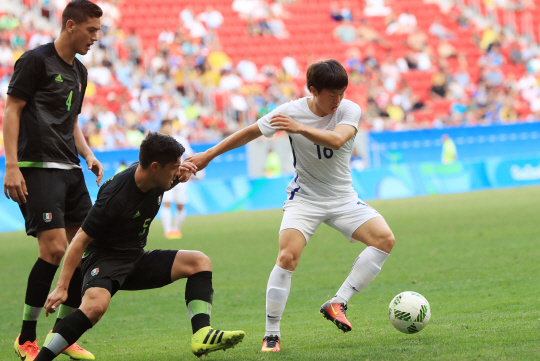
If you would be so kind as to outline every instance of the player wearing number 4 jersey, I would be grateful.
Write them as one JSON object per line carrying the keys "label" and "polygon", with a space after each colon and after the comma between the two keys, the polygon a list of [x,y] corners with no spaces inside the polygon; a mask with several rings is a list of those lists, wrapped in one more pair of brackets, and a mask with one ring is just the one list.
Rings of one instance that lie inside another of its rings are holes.
{"label": "player wearing number 4 jersey", "polygon": [[[14,344],[15,352],[21,360],[33,361],[39,349],[36,340],[36,324],[47,297],[53,279],[67,246],[83,222],[91,206],[91,202],[86,186],[78,155],[97,176],[97,185],[101,183],[103,168],[88,146],[77,122],[87,85],[87,71],[83,64],[76,58],[76,54],[86,54],[97,39],[102,11],[100,7],[88,0],[75,0],[68,3],[62,14],[62,26],[60,34],[56,40],[26,52],[17,60],[8,89],[3,128],[5,147],[6,172],[4,178],[4,193],[18,203],[25,219],[26,233],[38,239],[39,257],[30,272],[27,284],[21,332]],[[70,292],[70,296],[59,310],[57,322],[79,307],[81,301],[80,292]],[[75,344],[62,352],[75,359],[94,360],[94,355]],[[81,290],[81,279],[76,274],[69,285],[71,290]]]}
{"label": "player wearing number 4 jersey", "polygon": [[280,322],[290,291],[292,274],[298,264],[302,251],[319,225],[323,222],[339,231],[351,242],[362,242],[367,246],[354,261],[351,271],[333,298],[323,304],[320,309],[323,316],[345,332],[351,331],[352,327],[346,317],[347,304],[351,297],[370,283],[379,272],[395,243],[392,231],[378,212],[359,199],[352,185],[349,163],[361,114],[360,106],[343,98],[348,82],[347,72],[336,60],[325,60],[311,65],[307,72],[307,86],[312,95],[282,105],[250,126],[233,134],[212,148],[187,159],[201,169],[218,155],[243,145],[261,136],[271,137],[278,131],[288,132],[294,160],[295,174],[288,187],[279,237],[279,251],[276,264],[269,277],[266,295],[266,330],[262,347],[263,352],[280,352]]}

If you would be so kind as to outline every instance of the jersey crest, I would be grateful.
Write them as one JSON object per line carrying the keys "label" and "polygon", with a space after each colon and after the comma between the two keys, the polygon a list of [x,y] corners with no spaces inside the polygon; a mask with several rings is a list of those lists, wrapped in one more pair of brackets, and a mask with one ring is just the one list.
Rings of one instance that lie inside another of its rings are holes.
{"label": "jersey crest", "polygon": [[43,220],[47,223],[51,222],[52,220],[52,213],[43,213]]}

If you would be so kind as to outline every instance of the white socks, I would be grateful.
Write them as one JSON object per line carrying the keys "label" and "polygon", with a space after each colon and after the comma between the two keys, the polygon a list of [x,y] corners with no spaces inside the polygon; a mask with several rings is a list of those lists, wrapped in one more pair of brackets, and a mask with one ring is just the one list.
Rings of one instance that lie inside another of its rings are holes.
{"label": "white socks", "polygon": [[292,272],[275,265],[270,275],[267,286],[266,301],[266,327],[265,336],[276,335],[281,338],[280,331],[280,321],[290,292]]}
{"label": "white socks", "polygon": [[184,207],[181,211],[177,211],[174,218],[174,229],[179,230],[181,230],[181,228],[183,224],[186,217],[186,212]]}
{"label": "white socks", "polygon": [[169,232],[171,229],[171,222],[172,216],[171,209],[170,207],[166,207],[164,206],[161,211],[161,219],[164,232],[165,233]]}
{"label": "white socks", "polygon": [[365,287],[377,276],[389,254],[369,245],[358,257],[357,257],[353,264],[351,271],[343,284],[334,297],[331,302],[345,303],[346,304],[354,294],[361,291]]}

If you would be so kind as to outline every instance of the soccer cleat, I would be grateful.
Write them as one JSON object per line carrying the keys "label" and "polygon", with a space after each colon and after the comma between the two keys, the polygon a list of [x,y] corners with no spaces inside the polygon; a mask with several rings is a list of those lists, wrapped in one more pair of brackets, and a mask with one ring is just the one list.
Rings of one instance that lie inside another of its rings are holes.
{"label": "soccer cleat", "polygon": [[[68,356],[73,360],[95,360],[95,356],[90,352],[81,347],[76,343],[73,344],[63,349],[61,353]],[[49,335],[51,335],[52,331],[50,331],[47,338],[45,342],[46,345],[49,338]]]}
{"label": "soccer cleat", "polygon": [[262,352],[277,352],[281,351],[280,346],[280,340],[279,336],[269,335],[271,336],[265,336],[263,340],[261,351]]}
{"label": "soccer cleat", "polygon": [[95,360],[95,359],[94,355],[90,352],[81,347],[76,343],[73,344],[62,351],[62,354],[69,356],[73,360]]}
{"label": "soccer cleat", "polygon": [[320,309],[320,313],[322,313],[324,318],[333,322],[338,328],[344,332],[352,331],[352,327],[346,316],[347,305],[343,303],[332,303],[328,301],[322,305]]}
{"label": "soccer cleat", "polygon": [[182,234],[181,231],[177,230],[170,230],[172,231],[168,231],[165,233],[165,237],[168,239],[180,239],[182,238]]}
{"label": "soccer cleat", "polygon": [[194,354],[199,357],[210,352],[232,348],[244,339],[245,333],[242,331],[226,331],[216,330],[208,326],[197,331],[192,337],[192,344],[191,349]]}
{"label": "soccer cleat", "polygon": [[24,361],[34,361],[39,353],[39,348],[36,341],[33,342],[27,341],[22,345],[19,345],[19,341],[20,333],[14,343],[15,352],[20,359]]}

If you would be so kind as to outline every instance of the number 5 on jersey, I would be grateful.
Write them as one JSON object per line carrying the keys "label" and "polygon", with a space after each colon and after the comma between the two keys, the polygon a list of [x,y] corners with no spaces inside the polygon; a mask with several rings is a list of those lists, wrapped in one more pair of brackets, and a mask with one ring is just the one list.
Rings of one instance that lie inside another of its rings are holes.
{"label": "number 5 on jersey", "polygon": [[[323,150],[324,157],[327,159],[330,159],[333,155],[333,150],[329,148],[324,147]],[[317,149],[318,159],[322,159],[320,145],[314,143],[317,147]]]}
{"label": "number 5 on jersey", "polygon": [[149,218],[145,220],[143,225],[143,229],[139,234],[139,236],[141,236],[145,234],[148,227],[149,226],[152,219],[153,218]]}

